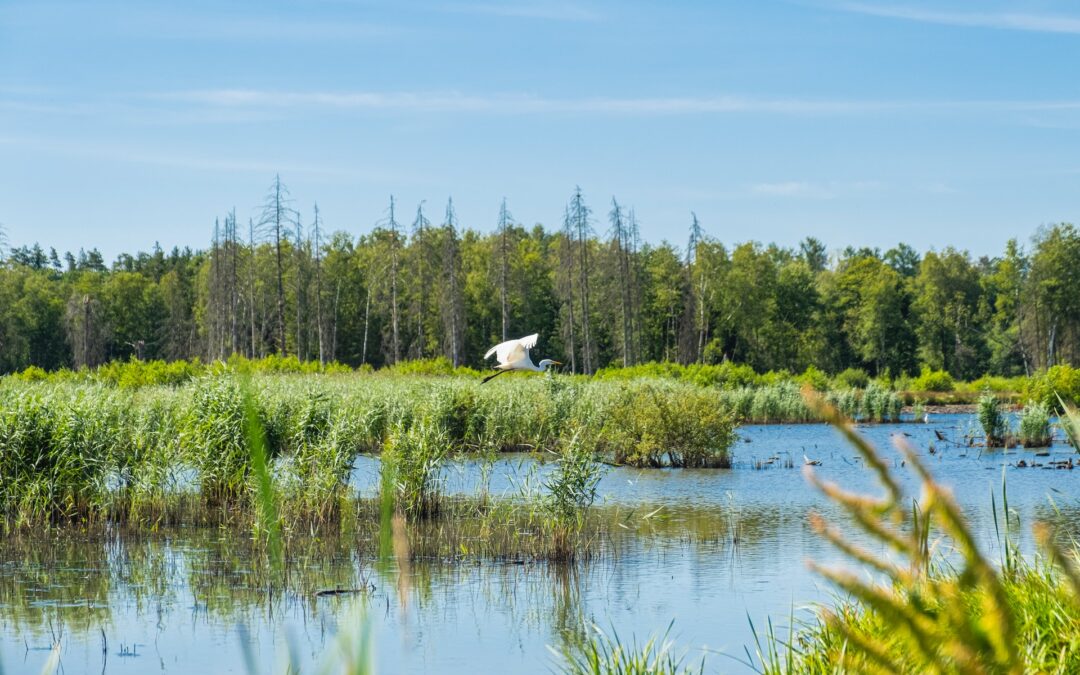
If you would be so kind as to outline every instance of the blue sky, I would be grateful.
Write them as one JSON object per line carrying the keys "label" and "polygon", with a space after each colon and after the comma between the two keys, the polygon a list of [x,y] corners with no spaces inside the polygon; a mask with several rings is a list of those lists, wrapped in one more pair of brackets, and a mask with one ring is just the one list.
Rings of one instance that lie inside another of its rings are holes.
{"label": "blue sky", "polygon": [[903,240],[921,249],[954,245],[978,255],[999,253],[1010,237],[1029,238],[1041,224],[1080,220],[1080,8],[1065,2],[736,1],[647,3],[565,0],[382,3],[342,0],[299,2],[67,2],[0,0],[0,219],[12,244],[39,242],[63,250],[97,246],[108,256],[161,244],[205,246],[215,218],[235,206],[242,221],[255,213],[275,173],[280,173],[307,218],[316,199],[328,227],[360,234],[382,218],[391,192],[409,220],[421,200],[436,222],[452,194],[463,225],[490,231],[504,196],[518,222],[555,226],[576,184],[603,220],[613,195],[635,209],[646,239],[684,242],[692,209],[710,234],[727,242],[754,240],[792,245],[811,234],[835,249],[848,244],[888,247]]}

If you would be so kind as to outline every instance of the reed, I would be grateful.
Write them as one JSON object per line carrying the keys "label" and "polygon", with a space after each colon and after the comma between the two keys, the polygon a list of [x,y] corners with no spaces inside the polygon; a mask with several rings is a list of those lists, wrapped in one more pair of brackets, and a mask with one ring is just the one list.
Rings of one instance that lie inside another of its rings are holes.
{"label": "reed", "polygon": [[668,638],[671,626],[662,635],[651,637],[641,645],[635,640],[625,644],[613,629],[609,636],[599,626],[593,625],[587,639],[574,643],[562,652],[562,671],[570,675],[687,675],[704,672],[704,660],[698,667],[684,666],[685,656],[676,655],[672,642]]}
{"label": "reed", "polygon": [[[1030,562],[1019,556],[1012,538],[1005,487],[1002,491],[1005,520],[1002,566],[994,565],[975,545],[971,530],[950,492],[935,481],[916,453],[902,442],[898,446],[922,481],[922,499],[908,503],[886,462],[834,411],[825,411],[875,471],[885,493],[880,496],[857,495],[817,479],[810,470],[807,477],[846,512],[858,531],[876,544],[870,548],[856,543],[844,531],[816,516],[812,522],[816,531],[861,567],[873,570],[886,582],[881,584],[840,568],[811,565],[849,597],[833,608],[821,608],[816,621],[782,644],[775,638],[756,668],[763,673],[908,672],[971,673],[1077,672],[1080,667],[1080,573],[1077,550],[1066,554],[1042,525],[1036,531],[1043,554]],[[934,560],[931,532],[952,543],[956,556],[948,560]]]}
{"label": "reed", "polygon": [[1005,447],[1008,440],[1008,423],[1002,410],[1000,401],[995,395],[986,391],[978,400],[977,416],[984,433],[987,447]]}
{"label": "reed", "polygon": [[1019,431],[1020,441],[1025,448],[1039,448],[1051,446],[1052,438],[1049,407],[1042,403],[1034,402],[1025,406],[1020,416]]}

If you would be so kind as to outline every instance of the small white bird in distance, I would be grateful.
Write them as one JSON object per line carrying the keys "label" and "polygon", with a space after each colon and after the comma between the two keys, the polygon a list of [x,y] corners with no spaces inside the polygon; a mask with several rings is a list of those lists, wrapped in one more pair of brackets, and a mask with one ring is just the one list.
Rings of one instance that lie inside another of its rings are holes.
{"label": "small white bird in distance", "polygon": [[547,368],[553,365],[563,365],[559,362],[549,359],[542,359],[537,366],[532,361],[529,352],[536,344],[538,340],[538,334],[533,334],[519,339],[506,341],[491,348],[484,356],[485,360],[495,354],[498,363],[495,367],[497,372],[485,378],[481,384],[485,383],[503,373],[516,370],[523,371],[545,372]]}

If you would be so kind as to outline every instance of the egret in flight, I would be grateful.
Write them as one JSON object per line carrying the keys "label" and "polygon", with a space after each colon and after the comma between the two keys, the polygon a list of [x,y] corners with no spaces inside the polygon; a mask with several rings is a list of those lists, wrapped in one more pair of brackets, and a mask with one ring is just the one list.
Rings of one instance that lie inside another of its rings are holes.
{"label": "egret in flight", "polygon": [[542,359],[537,366],[533,363],[528,351],[537,345],[538,334],[533,334],[519,339],[506,341],[491,348],[484,356],[485,360],[495,354],[498,363],[495,367],[497,372],[485,378],[481,384],[485,383],[503,373],[515,370],[526,371],[545,372],[547,368],[553,365],[563,365],[559,362],[549,359]]}

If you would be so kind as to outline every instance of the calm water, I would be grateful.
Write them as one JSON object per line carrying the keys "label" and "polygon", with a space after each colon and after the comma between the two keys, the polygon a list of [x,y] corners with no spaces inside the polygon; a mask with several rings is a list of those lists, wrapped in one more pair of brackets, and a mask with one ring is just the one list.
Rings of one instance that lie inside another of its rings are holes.
{"label": "calm water", "polygon": [[[352,599],[314,596],[319,588],[375,586],[365,605],[379,672],[516,672],[549,673],[557,666],[556,650],[588,622],[642,639],[675,621],[671,636],[693,659],[707,653],[708,671],[747,672],[736,660],[753,641],[748,616],[760,627],[770,616],[785,634],[791,612],[805,618],[808,603],[830,601],[831,590],[806,571],[804,560],[835,561],[840,559],[808,529],[807,514],[813,510],[838,515],[802,478],[803,456],[823,461],[818,474],[852,489],[873,489],[873,480],[837,434],[824,425],[742,427],[733,470],[610,470],[599,485],[604,504],[627,515],[628,533],[609,542],[619,553],[571,568],[540,564],[414,563],[404,600],[398,593],[395,570],[377,570],[358,542],[312,542],[297,564],[288,593],[266,594],[243,541],[212,529],[188,529],[142,537],[63,534],[48,540],[0,541],[0,663],[5,673],[40,673],[54,639],[61,638],[63,673],[246,672],[245,646],[262,672],[281,672],[289,642],[303,665],[317,663],[330,651],[340,625],[357,621]],[[1009,506],[1024,524],[1020,543],[1030,549],[1029,524],[1039,518],[1053,518],[1080,531],[1080,471],[1012,467],[1021,458],[1044,463],[1056,457],[1035,457],[1031,450],[991,451],[955,446],[976,423],[970,415],[939,415],[926,424],[864,426],[861,430],[899,466],[890,438],[900,433],[924,455],[939,479],[953,488],[986,550],[996,550],[990,495],[1000,491],[1003,465],[1007,469]],[[550,467],[526,457],[503,457],[486,471],[476,462],[457,463],[447,470],[447,491],[470,493],[485,479],[492,493],[517,494],[536,485]],[[361,493],[374,490],[378,461],[362,457],[352,480]],[[1059,442],[1052,455],[1068,458],[1072,449]],[[906,470],[900,470],[911,495],[916,485]]]}

